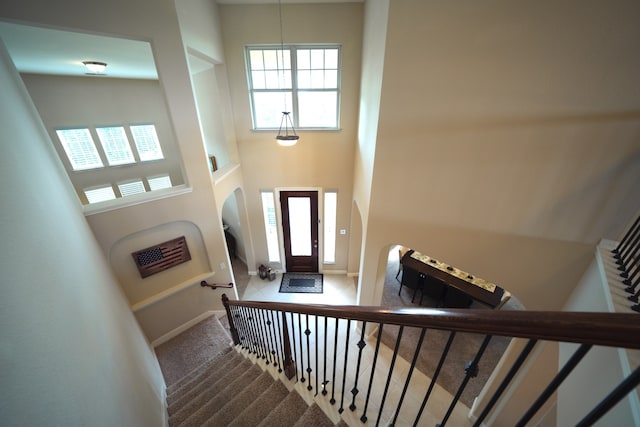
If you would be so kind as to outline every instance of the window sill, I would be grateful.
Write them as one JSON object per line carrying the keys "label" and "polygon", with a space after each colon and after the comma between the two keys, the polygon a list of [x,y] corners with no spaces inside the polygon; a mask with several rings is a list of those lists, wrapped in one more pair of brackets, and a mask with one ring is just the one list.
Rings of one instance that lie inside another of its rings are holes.
{"label": "window sill", "polygon": [[119,198],[98,203],[83,205],[83,212],[85,216],[88,216],[128,207],[161,199],[187,194],[192,192],[192,188],[185,185],[181,185],[161,190],[128,196],[124,198]]}

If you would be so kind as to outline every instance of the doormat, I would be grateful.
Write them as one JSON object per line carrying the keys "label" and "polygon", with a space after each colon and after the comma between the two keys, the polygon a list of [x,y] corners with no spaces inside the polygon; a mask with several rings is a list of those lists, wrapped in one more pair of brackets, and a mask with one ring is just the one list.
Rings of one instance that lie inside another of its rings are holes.
{"label": "doormat", "polygon": [[323,293],[323,275],[316,273],[283,273],[281,284],[279,291],[281,293]]}

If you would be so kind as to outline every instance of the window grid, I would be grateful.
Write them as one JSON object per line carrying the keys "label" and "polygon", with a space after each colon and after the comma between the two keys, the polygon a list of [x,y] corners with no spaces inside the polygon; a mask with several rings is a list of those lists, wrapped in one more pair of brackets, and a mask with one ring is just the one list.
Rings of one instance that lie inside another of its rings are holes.
{"label": "window grid", "polygon": [[[95,173],[106,168],[114,166],[135,166],[148,161],[163,160],[164,157],[154,124],[145,124],[141,125],[88,127],[55,130],[68,162],[73,172]],[[170,176],[166,173],[132,180],[95,186],[81,189],[84,196],[89,204],[97,203],[142,193],[173,187]],[[136,150],[131,150],[130,137],[134,140]],[[96,136],[100,144],[95,143]]]}
{"label": "window grid", "polygon": [[145,193],[146,191],[144,184],[141,180],[131,180],[133,181],[118,182],[118,188],[122,197],[125,197],[136,194]]}
{"label": "window grid", "polygon": [[112,166],[135,163],[135,159],[123,126],[114,126],[112,127],[102,127],[96,128],[96,132],[100,141],[109,165]]}
{"label": "window grid", "polygon": [[98,203],[104,201],[116,199],[116,196],[112,188],[109,184],[108,186],[89,188],[83,190],[85,195],[87,199],[90,204],[94,203]]}
{"label": "window grid", "polygon": [[71,167],[75,171],[102,168],[104,165],[98,152],[94,141],[88,128],[79,128],[77,129],[62,129],[56,130],[57,134]]}
{"label": "window grid", "polygon": [[[309,46],[299,45],[297,46],[285,46],[284,50],[279,46],[246,47],[247,70],[253,123],[254,129],[279,129],[283,108],[289,110],[295,127],[301,129],[337,129],[339,125],[340,61],[340,46]],[[267,73],[277,73],[277,77],[268,77]],[[279,55],[284,52],[284,59]]]}

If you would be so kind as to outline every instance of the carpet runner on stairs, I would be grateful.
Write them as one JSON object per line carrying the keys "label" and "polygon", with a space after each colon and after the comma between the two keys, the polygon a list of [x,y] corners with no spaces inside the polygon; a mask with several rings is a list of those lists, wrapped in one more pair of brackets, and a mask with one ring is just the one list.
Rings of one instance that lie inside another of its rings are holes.
{"label": "carpet runner on stairs", "polygon": [[[310,407],[295,390],[290,390],[278,379],[276,374],[264,370],[231,347],[231,338],[227,335],[222,338],[229,344],[224,349],[218,344],[202,343],[202,340],[212,339],[219,342],[220,338],[216,336],[220,330],[226,334],[219,321],[214,317],[207,319],[184,333],[188,338],[179,336],[156,349],[167,384],[167,401],[170,427],[220,426],[251,427],[257,426],[268,427],[305,427],[309,426],[328,427],[335,425],[314,402]],[[211,344],[215,351],[207,361],[200,355],[196,357],[200,365],[187,371],[179,366],[179,360],[189,360],[188,353],[194,350],[191,341],[205,351]],[[175,370],[184,370],[180,379]],[[197,333],[198,329],[207,331],[204,335]],[[343,420],[337,426],[347,427]],[[164,372],[171,369],[170,375]],[[212,336],[212,330],[218,331]]]}

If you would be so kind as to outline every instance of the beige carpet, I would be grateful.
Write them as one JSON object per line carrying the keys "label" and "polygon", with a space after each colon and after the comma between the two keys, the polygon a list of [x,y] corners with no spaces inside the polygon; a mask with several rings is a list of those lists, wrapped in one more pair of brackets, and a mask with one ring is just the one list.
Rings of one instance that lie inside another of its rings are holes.
{"label": "beige carpet", "polygon": [[[465,375],[464,369],[468,361],[473,360],[485,337],[476,334],[458,333],[454,339],[446,360],[439,375],[437,382],[451,394],[455,395]],[[484,353],[479,365],[478,376],[470,380],[465,388],[460,400],[470,407],[486,382],[509,343],[511,339],[503,337],[492,337],[491,341]],[[420,295],[417,295],[414,303],[412,303],[413,290],[403,286],[402,291],[398,296],[401,276],[395,277],[398,271],[397,257],[391,256],[387,268],[382,301],[382,305],[388,307],[420,307],[419,303]],[[440,359],[443,350],[449,337],[449,332],[434,330],[427,330],[421,350],[415,368],[431,378]],[[400,355],[409,362],[412,360],[421,331],[419,328],[408,328],[404,329],[399,351]],[[399,327],[388,325],[383,328],[382,343],[393,349],[397,339]],[[512,298],[502,309],[507,310],[524,309],[516,298]],[[435,301],[425,296],[422,303],[422,307],[435,307]],[[485,308],[480,304],[474,303],[471,308]]]}
{"label": "beige carpet", "polygon": [[209,317],[181,334],[155,348],[156,353],[165,379],[165,383],[169,386],[199,367],[212,358],[231,349],[230,345],[231,339],[216,317]]}
{"label": "beige carpet", "polygon": [[[230,426],[241,427],[278,427],[335,426],[315,403],[310,406],[294,391],[290,392],[283,383],[231,347],[229,336],[221,322],[215,317],[210,317],[166,343],[156,348],[162,371],[167,383],[167,407],[170,427]],[[342,420],[337,426],[347,427]]]}

